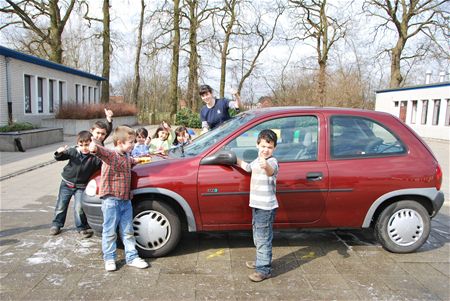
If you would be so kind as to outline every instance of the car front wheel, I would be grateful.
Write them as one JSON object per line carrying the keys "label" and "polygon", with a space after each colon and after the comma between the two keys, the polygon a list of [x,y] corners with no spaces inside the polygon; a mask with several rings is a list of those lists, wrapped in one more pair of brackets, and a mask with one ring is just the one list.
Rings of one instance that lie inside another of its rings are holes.
{"label": "car front wheel", "polygon": [[400,201],[390,205],[384,209],[378,218],[375,227],[375,234],[377,239],[386,250],[396,253],[407,253],[415,251],[425,243],[430,233],[430,218],[426,209],[420,204],[414,201]]}
{"label": "car front wheel", "polygon": [[160,257],[166,255],[175,248],[179,241],[181,236],[181,225],[179,217],[172,207],[165,203],[159,200],[154,200],[150,201],[142,201],[137,204],[134,209],[133,228],[134,228],[136,243],[136,247],[139,253],[143,257]]}

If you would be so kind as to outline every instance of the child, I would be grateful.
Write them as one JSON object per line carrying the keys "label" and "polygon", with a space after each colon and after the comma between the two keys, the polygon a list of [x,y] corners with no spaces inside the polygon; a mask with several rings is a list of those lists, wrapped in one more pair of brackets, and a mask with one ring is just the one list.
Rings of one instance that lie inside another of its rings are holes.
{"label": "child", "polygon": [[167,153],[170,148],[171,144],[169,141],[169,131],[163,126],[159,126],[156,131],[150,143],[149,153],[154,154],[167,154]]}
{"label": "child", "polygon": [[256,249],[256,261],[249,261],[245,263],[248,268],[255,269],[255,273],[249,275],[250,280],[256,282],[262,281],[271,277],[272,244],[273,234],[273,224],[278,206],[276,195],[276,179],[279,169],[277,160],[272,156],[277,144],[277,134],[268,128],[260,132],[257,139],[258,157],[252,162],[248,164],[240,159],[237,160],[237,164],[246,171],[252,173],[250,188],[250,206],[252,210],[253,238]]}
{"label": "child", "polygon": [[190,143],[191,143],[191,137],[186,128],[187,127],[181,126],[179,126],[175,131],[175,138],[173,142],[173,146],[175,147],[184,146]]}
{"label": "child", "polygon": [[105,108],[105,113],[107,121],[106,123],[103,121],[98,121],[94,123],[90,130],[93,136],[93,140],[97,143],[103,146],[106,139],[110,134],[112,130],[112,119],[113,113],[112,111]]}
{"label": "child", "polygon": [[148,131],[144,128],[139,128],[136,132],[136,143],[131,153],[132,157],[137,157],[147,155],[149,154],[149,145],[151,140],[148,136]]}
{"label": "child", "polygon": [[114,150],[111,150],[92,142],[89,147],[90,151],[103,161],[101,174],[99,195],[102,199],[103,224],[102,241],[102,249],[106,272],[116,270],[116,230],[118,226],[125,250],[126,263],[130,266],[143,269],[148,267],[148,264],[138,256],[132,223],[132,219],[133,209],[132,209],[130,188],[131,184],[131,167],[136,164],[136,160],[128,156],[133,148],[135,139],[135,134],[134,130],[126,126],[120,126],[115,129],[113,136]]}
{"label": "child", "polygon": [[77,230],[84,238],[88,238],[92,236],[93,232],[88,226],[85,214],[81,206],[81,198],[82,194],[85,189],[91,175],[101,167],[101,160],[90,154],[89,145],[92,141],[92,134],[88,131],[80,131],[77,136],[77,146],[69,148],[66,146],[58,148],[54,154],[54,158],[58,161],[69,160],[68,164],[64,168],[62,174],[62,180],[60,185],[58,197],[55,209],[54,217],[50,231],[50,235],[56,235],[60,233],[60,229],[64,226],[70,200],[73,195],[75,200],[74,209],[74,218]]}

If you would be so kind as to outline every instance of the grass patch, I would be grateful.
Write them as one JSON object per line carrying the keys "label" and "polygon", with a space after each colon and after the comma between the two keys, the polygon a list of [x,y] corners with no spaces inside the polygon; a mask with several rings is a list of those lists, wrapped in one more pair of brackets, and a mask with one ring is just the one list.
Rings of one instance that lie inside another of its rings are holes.
{"label": "grass patch", "polygon": [[33,124],[29,123],[13,123],[13,124],[0,127],[0,132],[12,132],[28,130],[34,129],[36,128]]}

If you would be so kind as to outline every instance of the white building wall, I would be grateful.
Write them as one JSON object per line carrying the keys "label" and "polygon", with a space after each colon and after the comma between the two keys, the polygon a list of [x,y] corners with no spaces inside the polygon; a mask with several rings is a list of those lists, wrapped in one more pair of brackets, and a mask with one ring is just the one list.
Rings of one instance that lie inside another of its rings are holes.
{"label": "white building wall", "polygon": [[[407,105],[406,116],[405,122],[422,137],[450,140],[450,125],[445,125],[447,110],[447,104],[450,100],[450,83],[440,83],[443,85],[437,86],[429,86],[419,87],[403,90],[394,90],[378,91],[376,97],[375,110],[390,113],[395,116],[400,117],[400,110],[402,101],[406,101]],[[433,119],[434,101],[440,99],[439,121],[437,125],[432,125]],[[428,108],[426,124],[422,124],[423,100],[428,100]],[[417,111],[415,123],[412,122],[413,101],[417,101]],[[394,106],[397,101],[399,106]]]}
{"label": "white building wall", "polygon": [[[57,110],[59,102],[59,81],[64,82],[65,89],[62,104],[66,103],[75,102],[75,85],[86,86],[86,91],[89,87],[96,88],[97,92],[100,91],[100,82],[95,80],[42,66],[12,58],[9,58],[9,79],[11,90],[13,121],[18,122],[29,122],[40,127],[42,118],[50,118],[54,116]],[[3,101],[3,94],[5,90],[2,85],[6,85],[6,78],[3,65],[4,60],[4,56],[0,56],[0,89],[1,105],[0,124],[7,123],[7,108],[3,110],[3,104],[6,104],[6,99]],[[31,90],[32,100],[32,113],[25,113],[25,97],[24,76],[26,75],[32,76]],[[56,89],[54,104],[54,113],[49,113],[49,95],[48,90],[49,84],[49,80],[54,80],[57,86]],[[38,93],[38,78],[43,78],[43,112],[39,114],[37,97]],[[99,103],[100,96],[97,94],[97,103]],[[88,98],[86,97],[85,103],[88,104]]]}
{"label": "white building wall", "polygon": [[7,125],[8,123],[8,114],[7,97],[6,76],[6,59],[5,57],[0,55],[0,126]]}

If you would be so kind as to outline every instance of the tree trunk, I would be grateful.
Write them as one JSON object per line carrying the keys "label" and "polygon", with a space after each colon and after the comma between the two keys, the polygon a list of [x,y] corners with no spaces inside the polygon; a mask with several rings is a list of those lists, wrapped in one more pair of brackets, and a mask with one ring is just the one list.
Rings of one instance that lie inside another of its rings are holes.
{"label": "tree trunk", "polygon": [[138,31],[138,35],[137,46],[135,62],[134,71],[134,78],[131,99],[132,97],[132,102],[137,105],[138,103],[139,92],[140,82],[140,67],[139,69],[140,61],[140,57],[142,45],[142,39],[143,23],[144,19],[145,5],[144,0],[141,0],[141,8],[140,21]]}
{"label": "tree trunk", "polygon": [[406,41],[400,37],[397,42],[396,46],[391,50],[391,71],[390,88],[395,88],[400,87],[403,81],[403,77],[401,73],[401,64],[400,64],[402,52]]}
{"label": "tree trunk", "polygon": [[198,108],[198,67],[199,63],[198,62],[197,39],[198,19],[196,15],[196,11],[198,6],[196,1],[189,1],[190,22],[189,35],[190,54],[189,59],[189,69],[188,84],[186,98],[187,103],[189,108],[195,112]]}
{"label": "tree trunk", "polygon": [[174,32],[172,54],[172,60],[170,80],[170,85],[169,100],[171,105],[171,109],[170,113],[171,117],[173,120],[177,112],[178,96],[178,82],[179,62],[180,40],[180,13],[179,0],[173,0],[174,4],[174,11],[173,20]]}
{"label": "tree trunk", "polygon": [[62,64],[63,60],[62,53],[63,53],[62,46],[62,38],[61,40],[62,33],[62,29],[60,26],[61,21],[59,15],[58,0],[53,0],[49,1],[50,19],[50,29],[49,27],[50,37],[49,43],[50,45],[51,51],[49,59],[52,61]]}
{"label": "tree trunk", "polygon": [[226,27],[225,36],[221,53],[221,57],[220,86],[220,97],[223,98],[225,93],[226,75],[227,59],[229,48],[229,43],[233,32],[232,31],[236,21],[235,6],[236,8],[236,0],[232,0],[229,2],[227,2],[227,11],[230,15],[230,19]]}
{"label": "tree trunk", "polygon": [[104,0],[103,5],[103,66],[102,75],[106,80],[102,82],[102,90],[101,103],[109,103],[109,88],[110,66],[110,23],[109,0]]}
{"label": "tree trunk", "polygon": [[319,65],[318,84],[317,82],[318,88],[318,97],[321,108],[322,107],[326,106],[326,62],[323,61],[319,61]]}

